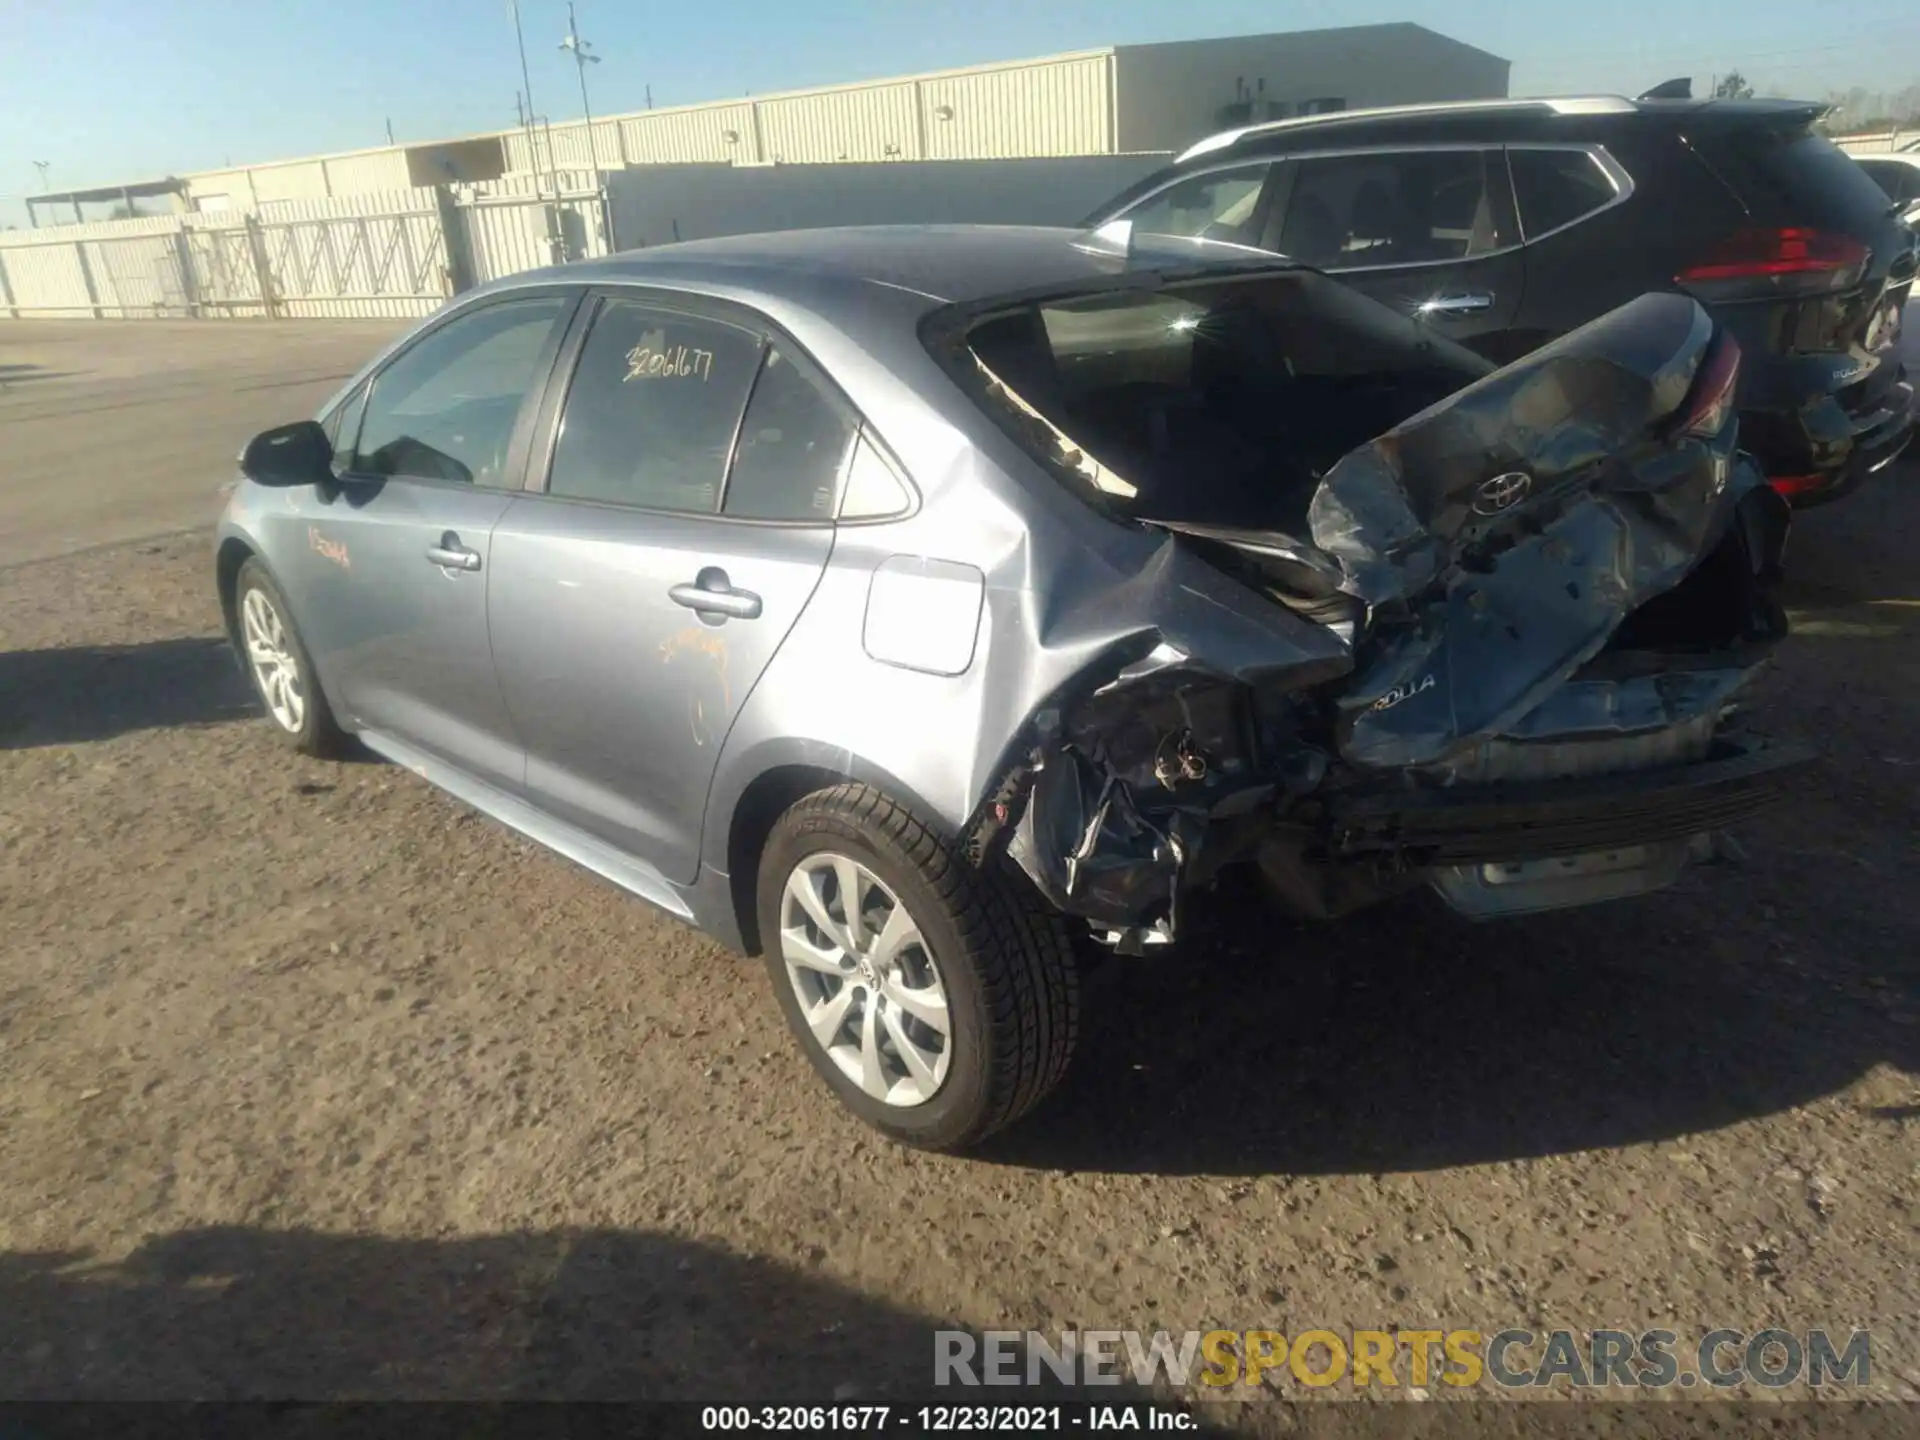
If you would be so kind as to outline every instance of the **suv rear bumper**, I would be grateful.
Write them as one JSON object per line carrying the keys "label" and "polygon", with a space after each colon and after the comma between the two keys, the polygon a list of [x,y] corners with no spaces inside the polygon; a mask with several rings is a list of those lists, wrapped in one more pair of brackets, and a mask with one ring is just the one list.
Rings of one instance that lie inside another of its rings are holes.
{"label": "suv rear bumper", "polygon": [[1838,394],[1813,398],[1795,411],[1742,412],[1740,444],[1757,458],[1772,485],[1796,507],[1837,500],[1895,461],[1911,441],[1917,411],[1914,388],[1904,377],[1881,389],[1873,401],[1850,413]]}

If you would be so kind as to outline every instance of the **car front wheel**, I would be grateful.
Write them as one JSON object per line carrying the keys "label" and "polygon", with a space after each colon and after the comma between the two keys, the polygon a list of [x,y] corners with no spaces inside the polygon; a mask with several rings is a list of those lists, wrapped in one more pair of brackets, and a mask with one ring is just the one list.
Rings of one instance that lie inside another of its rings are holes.
{"label": "car front wheel", "polygon": [[251,558],[242,565],[236,579],[235,610],[243,662],[257,694],[276,729],[300,752],[323,757],[339,754],[346,741],[317,682],[309,656],[296,631],[286,601],[263,565]]}
{"label": "car front wheel", "polygon": [[902,1142],[933,1149],[963,1149],[1021,1116],[1051,1090],[1064,1073],[1078,1034],[1078,980],[1064,924],[1011,877],[974,870],[922,820],[870,787],[848,784],[808,795],[775,823],[759,871],[758,916],[766,962],[784,1014],[811,1062],[845,1105],[869,1125]]}

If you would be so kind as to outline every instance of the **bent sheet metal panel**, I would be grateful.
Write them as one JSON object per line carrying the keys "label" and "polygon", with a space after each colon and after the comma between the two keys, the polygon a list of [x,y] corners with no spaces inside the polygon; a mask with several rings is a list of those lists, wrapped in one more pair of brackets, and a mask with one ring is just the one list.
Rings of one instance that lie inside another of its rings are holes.
{"label": "bent sheet metal panel", "polygon": [[[1343,697],[1337,737],[1344,758],[1366,769],[1430,765],[1490,737],[1677,723],[1721,704],[1750,674],[1752,657],[1679,689],[1654,678],[1564,691],[1569,677],[1596,654],[1635,608],[1678,583],[1725,532],[1736,503],[1773,499],[1751,466],[1734,466],[1731,434],[1667,447],[1647,443],[1652,426],[1683,405],[1713,330],[1703,311],[1684,297],[1653,296],[1629,306],[1424,411],[1333,466],[1316,492],[1308,517],[1316,546],[1339,563],[1347,591],[1397,619]],[[1047,754],[1009,851],[1060,908],[1115,926],[1164,906],[1163,934],[1170,931],[1185,868],[1205,831],[1204,817],[1163,792],[1141,797],[1082,752]],[[1474,498],[1490,477],[1512,466],[1524,482],[1488,515]],[[1234,657],[1244,674],[1260,674],[1259,655],[1220,649],[1203,625],[1195,658]],[[1282,612],[1238,585],[1222,613]],[[1484,551],[1466,566],[1461,554],[1477,543]]]}

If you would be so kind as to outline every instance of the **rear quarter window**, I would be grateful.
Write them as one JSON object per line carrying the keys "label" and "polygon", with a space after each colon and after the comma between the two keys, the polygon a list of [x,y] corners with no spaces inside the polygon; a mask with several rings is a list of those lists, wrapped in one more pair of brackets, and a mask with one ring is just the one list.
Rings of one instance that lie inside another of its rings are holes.
{"label": "rear quarter window", "polygon": [[1507,153],[1523,235],[1530,241],[1574,223],[1613,203],[1618,193],[1611,178],[1592,154],[1583,150],[1533,149],[1515,148]]}

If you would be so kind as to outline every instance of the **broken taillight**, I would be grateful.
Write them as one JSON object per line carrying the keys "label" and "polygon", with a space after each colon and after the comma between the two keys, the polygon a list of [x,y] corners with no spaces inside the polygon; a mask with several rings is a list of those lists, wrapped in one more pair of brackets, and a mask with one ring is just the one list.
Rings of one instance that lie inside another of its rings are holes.
{"label": "broken taillight", "polygon": [[1710,439],[1720,434],[1733,411],[1741,358],[1740,348],[1731,335],[1722,333],[1715,341],[1696,378],[1676,429],[1678,434]]}
{"label": "broken taillight", "polygon": [[1805,294],[1844,290],[1857,283],[1865,272],[1871,255],[1868,245],[1854,237],[1805,227],[1745,228],[1725,237],[1697,262],[1680,271],[1675,282],[1706,299],[1728,299],[1770,294]]}

